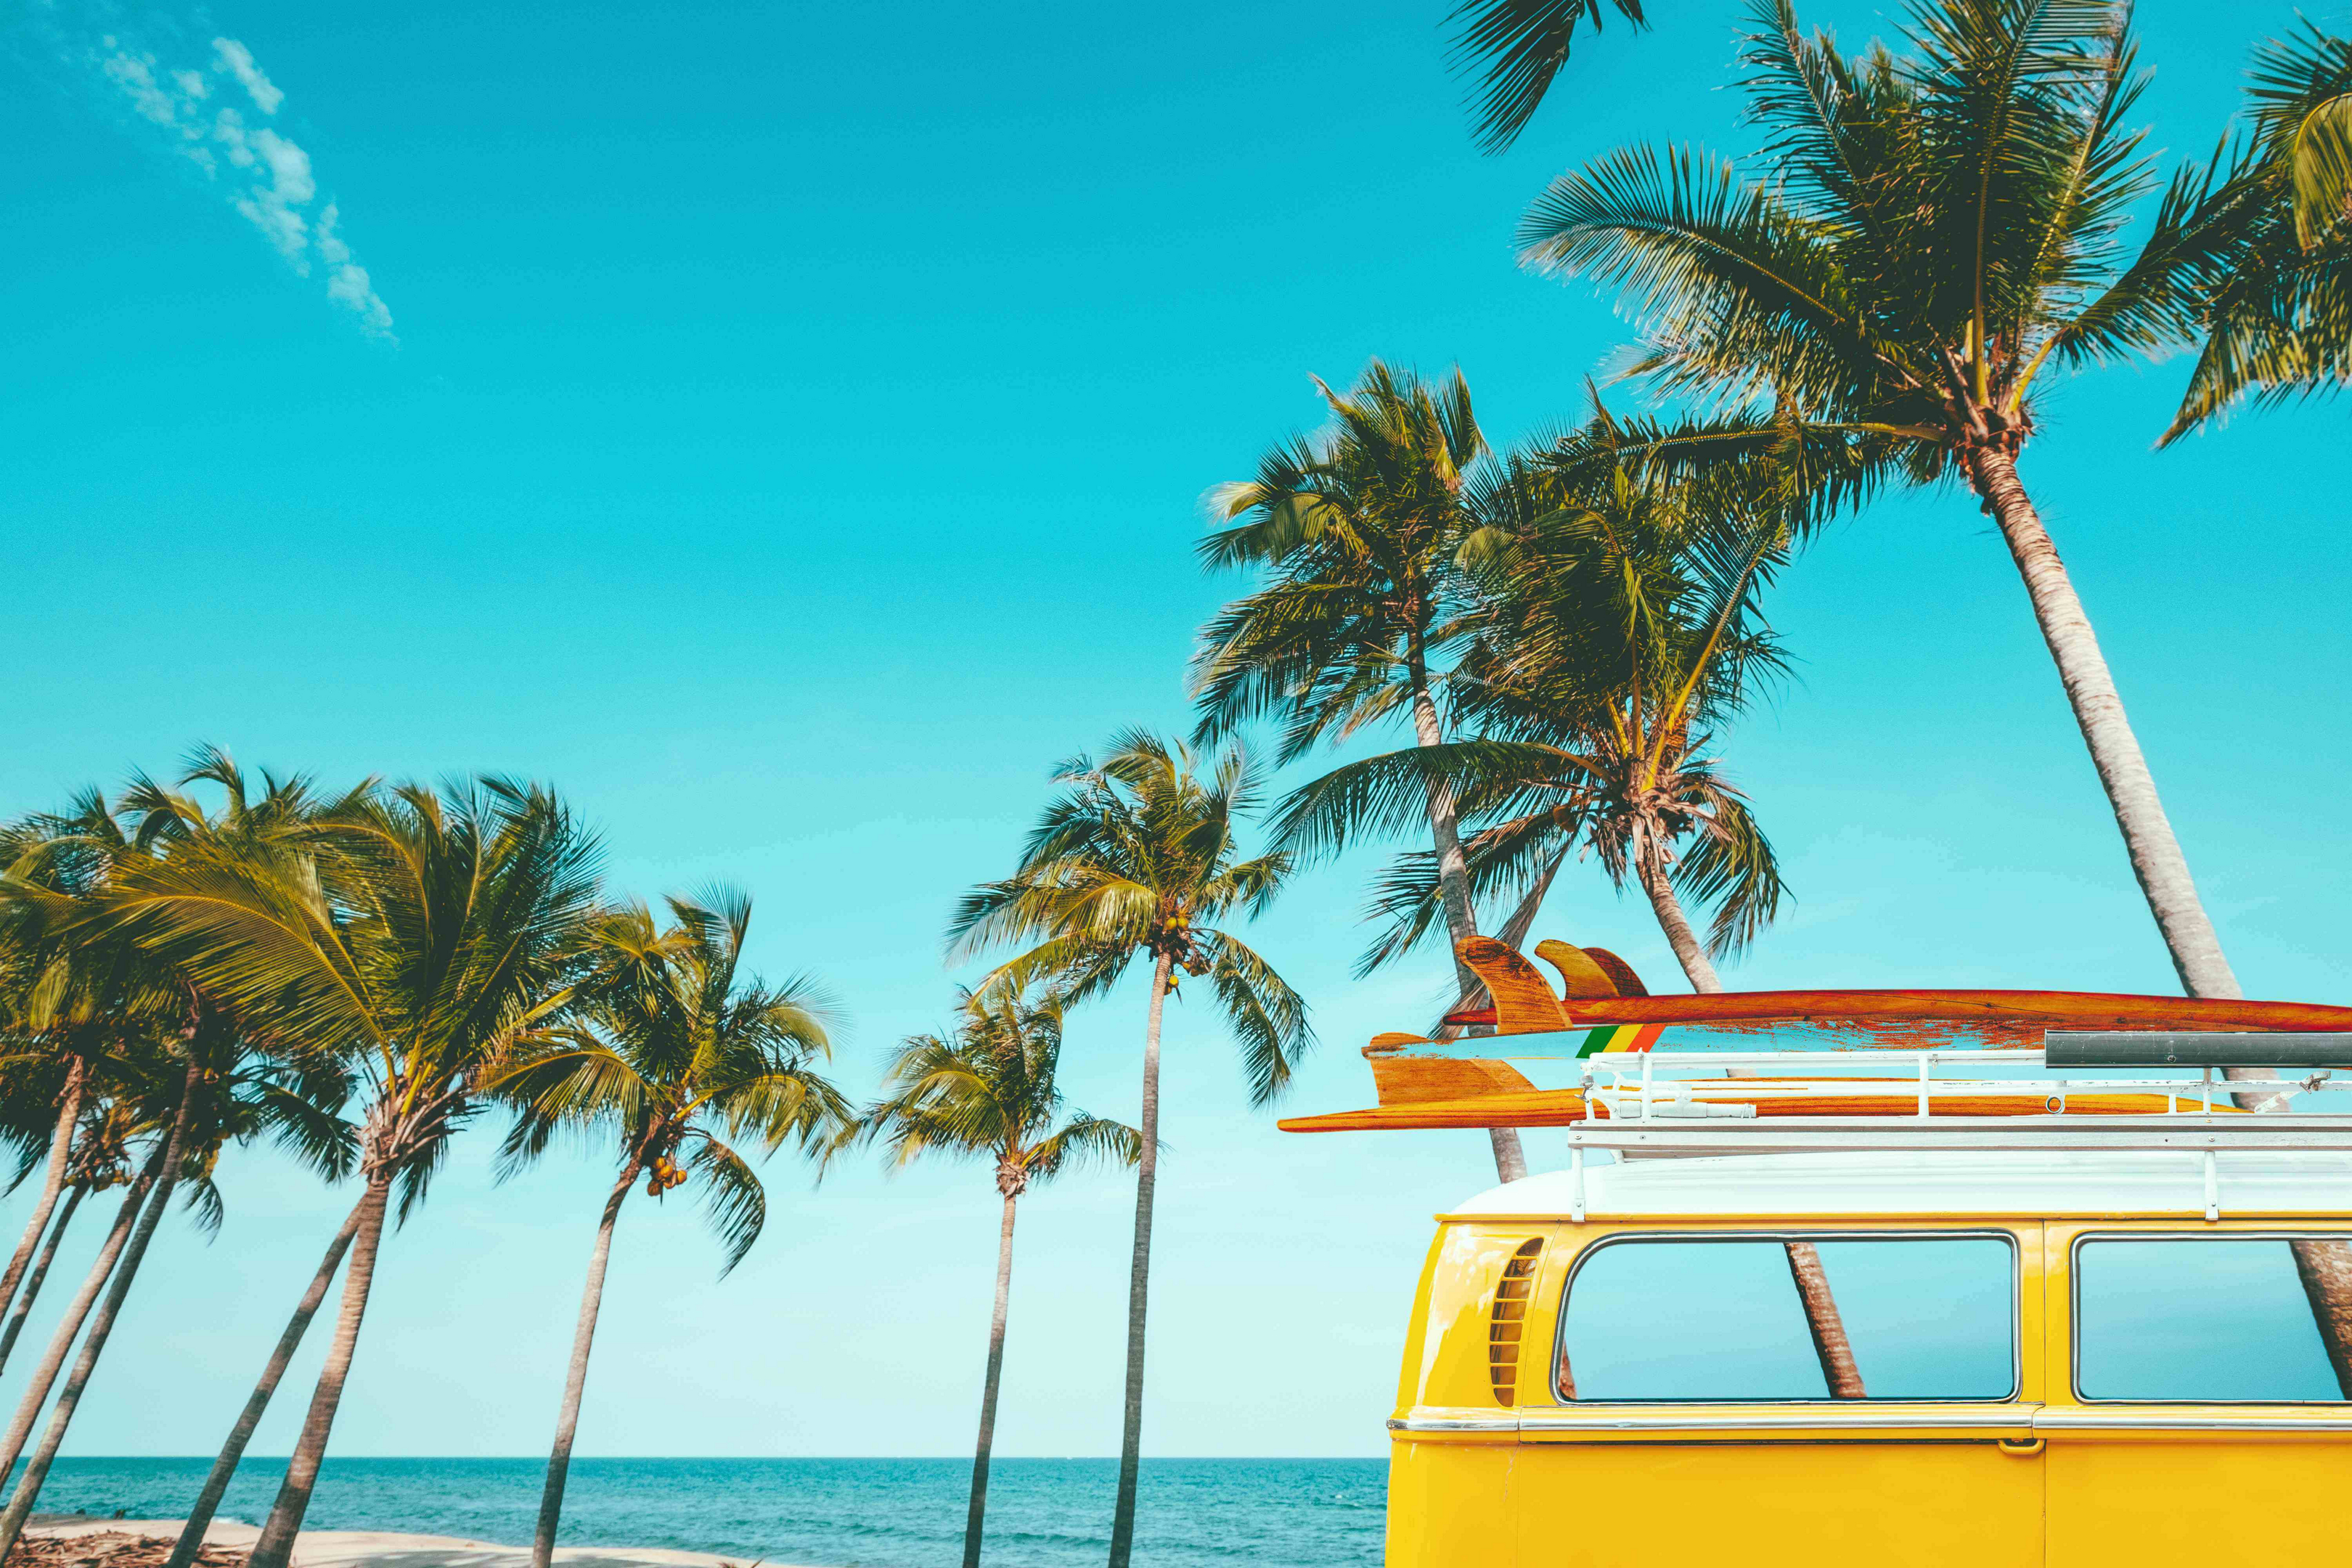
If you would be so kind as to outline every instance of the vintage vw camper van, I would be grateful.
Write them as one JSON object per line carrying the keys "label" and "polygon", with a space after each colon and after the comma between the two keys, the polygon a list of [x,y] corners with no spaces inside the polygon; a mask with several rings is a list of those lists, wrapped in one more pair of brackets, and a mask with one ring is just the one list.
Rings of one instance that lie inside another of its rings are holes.
{"label": "vintage vw camper van", "polygon": [[[1484,1192],[1440,1215],[1412,1312],[1391,1430],[1390,1568],[1694,1568],[1735,1563],[1883,1568],[2315,1563],[2343,1559],[2352,1540],[2352,1117],[2329,1112],[2332,1062],[2352,1063],[2352,1009],[2055,993],[1778,993],[1645,998],[1614,958],[1584,951],[1613,994],[1576,995],[1580,969],[1555,955],[1570,994],[1556,997],[1518,955],[1487,942],[1475,952],[1499,1037],[1374,1042],[1380,1108],[1284,1123],[1298,1131],[1407,1126],[1559,1128],[1566,1165]],[[2259,1063],[2294,1075],[2245,1110],[2218,1068]],[[1518,1069],[1549,1059],[1571,1081],[1545,1089]]]}

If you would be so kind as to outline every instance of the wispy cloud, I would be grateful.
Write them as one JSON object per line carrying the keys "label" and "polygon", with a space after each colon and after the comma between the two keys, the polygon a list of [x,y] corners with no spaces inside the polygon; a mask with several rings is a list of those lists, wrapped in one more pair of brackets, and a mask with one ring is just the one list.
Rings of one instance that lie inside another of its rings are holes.
{"label": "wispy cloud", "polygon": [[161,61],[155,52],[108,33],[86,48],[87,58],[139,117],[168,134],[172,150],[198,167],[300,276],[323,276],[327,300],[353,315],[363,332],[388,342],[396,342],[391,311],[340,230],[341,211],[331,199],[313,213],[320,188],[309,153],[271,124],[286,99],[245,44],[234,38],[214,37],[209,58],[192,65]]}
{"label": "wispy cloud", "polygon": [[259,68],[248,48],[238,40],[216,37],[213,42],[215,59],[245,89],[255,103],[266,114],[275,114],[284,96]]}

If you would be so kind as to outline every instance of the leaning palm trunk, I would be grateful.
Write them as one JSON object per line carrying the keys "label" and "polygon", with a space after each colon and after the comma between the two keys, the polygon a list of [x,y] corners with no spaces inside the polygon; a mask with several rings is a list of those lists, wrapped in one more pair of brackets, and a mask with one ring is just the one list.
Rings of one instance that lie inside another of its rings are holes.
{"label": "leaning palm trunk", "polygon": [[282,1484],[248,1560],[248,1568],[289,1568],[293,1547],[309,1504],[349,1372],[371,1288],[388,1205],[393,1172],[382,1168],[369,1172],[334,1335]]}
{"label": "leaning palm trunk", "polygon": [[[2124,838],[2130,862],[2186,992],[2200,997],[2237,998],[2243,994],[2204,910],[2099,647],[2063,563],[2019,479],[2013,457],[1996,448],[1980,448],[1968,458],[1971,482],[1990,509],[2014,559]],[[2296,1241],[2291,1246],[2339,1387],[2352,1399],[2352,1247],[2342,1242]],[[2273,1097],[2240,1094],[2239,1104],[2254,1110]],[[2230,1079],[2260,1081],[2271,1075],[2232,1070]]]}
{"label": "leaning palm trunk", "polygon": [[2352,1242],[2306,1239],[2290,1243],[2299,1277],[2313,1311],[2342,1397],[2352,1401]]}
{"label": "leaning palm trunk", "polygon": [[[1000,1236],[1000,1250],[982,1402],[968,1510],[962,1568],[978,1568],[981,1562],[989,1473],[1007,1324],[1018,1186],[1004,1192]],[[1000,1183],[1018,1178],[1000,1175]]]}
{"label": "leaning palm trunk", "polygon": [[1108,1557],[1108,1568],[1127,1568],[1131,1555],[1139,1477],[1150,1257],[1156,1171],[1160,1047],[1164,1004],[1172,966],[1171,954],[1163,951],[1156,955],[1148,1013],[1140,1110],[1140,1152],[1131,1267],[1121,1458]]}
{"label": "leaning palm trunk", "polygon": [[352,1209],[333,1239],[207,1477],[165,1568],[191,1568],[244,1453],[349,1247],[367,1205],[365,1197]]}
{"label": "leaning palm trunk", "polygon": [[47,1427],[0,1521],[0,1562],[13,1552],[75,1415],[83,1392],[108,1340],[175,1186],[191,1113],[203,1070],[192,1056],[162,1156],[162,1172],[120,1261],[103,1302],[92,1321],[75,1365],[57,1400]]}
{"label": "leaning palm trunk", "polygon": [[553,1552],[587,1372],[618,1213],[644,1163],[643,1151],[630,1160],[604,1206],[583,1289],[570,1363],[532,1545],[531,1568],[549,1568]]}
{"label": "leaning palm trunk", "polygon": [[2194,997],[2237,998],[2242,994],[2200,900],[2101,650],[2063,563],[2019,479],[2013,456],[1996,447],[1980,447],[1968,454],[1969,479],[1995,518],[2030,595],[2032,607],[2124,839],[2132,867],[2185,990]]}
{"label": "leaning palm trunk", "polygon": [[5,1331],[0,1331],[0,1369],[4,1369],[24,1325],[37,1300],[63,1238],[88,1189],[78,1184],[71,1190],[49,1231],[48,1238],[27,1277],[10,1313]]}
{"label": "leaning palm trunk", "polygon": [[12,1472],[69,1351],[128,1241],[143,1201],[163,1171],[163,1149],[158,1148],[128,1190],[115,1219],[83,1284],[53,1332],[48,1350],[32,1375],[4,1439],[0,1439],[0,1478]]}
{"label": "leaning palm trunk", "polygon": [[[1466,1003],[1479,984],[1475,975],[1458,956],[1458,943],[1477,934],[1474,909],[1469,896],[1466,860],[1459,837],[1456,803],[1450,784],[1433,778],[1427,789],[1427,810],[1433,831],[1440,895],[1451,942],[1456,950],[1457,993]],[[1505,1184],[1524,1178],[1528,1173],[1523,1148],[1516,1129],[1498,1127],[1488,1130],[1498,1177]],[[1429,748],[1444,743],[1443,730],[1424,678],[1416,665],[1412,703],[1417,745]]]}
{"label": "leaning palm trunk", "polygon": [[[2352,1401],[2352,1243],[2338,1240],[2292,1239],[2288,1246],[2341,1395]],[[2241,1090],[2231,1095],[2238,1109],[2258,1113],[2283,1107],[2286,1091],[2259,1092]],[[2224,1079],[2238,1082],[2276,1083],[2275,1074],[2268,1068],[2224,1068]]]}
{"label": "leaning palm trunk", "polygon": [[[1783,1247],[1827,1390],[1833,1399],[1865,1398],[1864,1385],[1817,1249],[1811,1242],[1790,1241]],[[1717,994],[1725,989],[1689,922],[1665,869],[1645,844],[1637,847],[1634,859],[1638,878],[1657,919],[1696,993]]]}
{"label": "leaning palm trunk", "polygon": [[[67,1080],[46,1164],[44,1185],[19,1244],[4,1274],[0,1274],[0,1310],[11,1304],[57,1205],[68,1169],[87,1071],[87,1063],[77,1055],[68,1068]],[[0,1365],[5,1365],[6,1347],[0,1344]]]}

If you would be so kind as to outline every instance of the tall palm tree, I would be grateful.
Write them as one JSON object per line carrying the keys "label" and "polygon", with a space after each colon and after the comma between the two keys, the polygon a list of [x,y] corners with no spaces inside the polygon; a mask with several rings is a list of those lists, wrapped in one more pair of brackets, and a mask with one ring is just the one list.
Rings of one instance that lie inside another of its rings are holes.
{"label": "tall palm tree", "polygon": [[[1269,578],[1260,588],[1220,610],[1202,629],[1192,676],[1202,715],[1195,738],[1213,741],[1260,718],[1283,723],[1278,760],[1286,763],[1391,717],[1407,718],[1421,746],[1443,745],[1447,731],[1439,699],[1445,660],[1472,626],[1459,561],[1486,543],[1465,504],[1465,489],[1488,450],[1459,372],[1435,385],[1373,361],[1347,398],[1316,381],[1334,420],[1326,434],[1280,444],[1262,458],[1255,479],[1221,486],[1210,497],[1221,526],[1199,548],[1209,569],[1257,568]],[[1452,793],[1434,781],[1423,799],[1449,933],[1456,942],[1477,933]],[[1490,1133],[1498,1175],[1507,1182],[1526,1175],[1525,1156],[1515,1131],[1496,1128]],[[1456,984],[1465,1000],[1477,994],[1477,977],[1456,960]]]}
{"label": "tall palm tree", "polygon": [[[1709,757],[1706,727],[1734,717],[1752,697],[1759,678],[1781,668],[1778,645],[1756,611],[1756,597],[1784,554],[1789,529],[1769,468],[1721,469],[1670,481],[1617,468],[1567,489],[1539,463],[1516,465],[1509,493],[1483,502],[1497,517],[1534,518],[1511,548],[1490,553],[1482,569],[1489,598],[1477,644],[1463,663],[1463,686],[1483,739],[1368,759],[1307,786],[1285,804],[1277,841],[1338,848],[1357,824],[1401,816],[1435,773],[1463,799],[1474,886],[1517,899],[1522,931],[1569,856],[1591,856],[1617,888],[1639,887],[1695,992],[1723,990],[1712,960],[1744,946],[1776,915],[1784,890],[1771,847],[1744,800]],[[1816,1247],[1798,1240],[1784,1247],[1829,1394],[1862,1398],[1865,1388]],[[1384,879],[1381,900],[1393,923],[1368,955],[1367,968],[1408,951],[1433,924],[1434,887],[1426,857],[1409,857]],[[1684,907],[1685,895],[1715,907],[1710,934],[1701,942]]]}
{"label": "tall palm tree", "polygon": [[[1473,106],[1475,135],[1483,151],[1497,154],[1511,146],[1535,113],[1568,58],[1580,26],[1601,32],[1607,8],[1601,0],[1462,0],[1447,19],[1455,24],[1454,54],[1457,69],[1478,74]],[[1647,26],[1643,0],[1608,0],[1620,16],[1635,29]]]}
{"label": "tall palm tree", "polygon": [[1017,1202],[1025,1191],[1093,1158],[1133,1167],[1141,1158],[1141,1135],[1124,1124],[1079,1113],[1059,1121],[1063,1100],[1055,1081],[1062,1040],[1062,1002],[1050,994],[1034,1005],[1000,990],[992,994],[964,992],[953,1037],[933,1034],[908,1037],[888,1070],[887,1082],[895,1092],[865,1113],[862,1135],[885,1139],[894,1165],[902,1167],[929,1153],[990,1159],[1003,1203],[994,1299],[964,1543],[963,1568],[977,1568],[982,1557],[988,1480],[1006,1331]]}
{"label": "tall palm tree", "polygon": [[[0,1113],[9,1124],[9,1140],[19,1142],[20,1163],[11,1190],[38,1170],[46,1176],[31,1218],[46,1222],[46,1237],[18,1276],[19,1287],[0,1294],[0,1300],[7,1300],[5,1329],[0,1331],[0,1370],[5,1368],[80,1205],[116,1162],[90,1143],[89,1126],[101,1120],[85,1104],[85,1083],[76,1082],[71,1091],[76,1119],[59,1139],[54,1123],[62,1107],[59,1095],[53,1091],[61,1068],[70,1076],[83,1064],[58,1061],[57,1057],[13,1029],[7,1029],[4,1049],[13,1060],[0,1070]],[[52,1156],[62,1146],[68,1157],[55,1175],[58,1195],[47,1191]]]}
{"label": "tall palm tree", "polygon": [[[110,1336],[184,1167],[189,1123],[205,1079],[204,1054],[184,1039],[183,1057],[167,1059],[179,1079],[166,1132],[161,1137],[154,1160],[154,1184],[113,1267],[105,1299],[91,1320],[76,1363],[52,1408],[49,1426],[30,1458],[5,1511],[0,1511],[0,1560],[14,1551],[79,1407],[80,1397]],[[15,1466],[16,1444],[13,1440],[1,1477]]]}
{"label": "tall palm tree", "polygon": [[1136,1220],[1131,1268],[1121,1463],[1108,1559],[1112,1568],[1126,1568],[1131,1552],[1139,1449],[1147,1301],[1158,1141],[1160,1044],[1164,1005],[1181,973],[1205,977],[1215,1003],[1239,1044],[1254,1105],[1266,1103],[1287,1087],[1295,1057],[1313,1041],[1303,1001],[1259,954],[1215,923],[1236,912],[1264,913],[1291,872],[1289,858],[1278,852],[1244,858],[1237,844],[1236,821],[1256,798],[1257,784],[1238,748],[1223,751],[1204,777],[1185,747],[1139,730],[1118,733],[1099,762],[1081,756],[1061,765],[1055,779],[1068,787],[1047,805],[1012,877],[975,888],[961,900],[950,924],[950,954],[969,955],[999,944],[1034,943],[994,972],[989,983],[1013,991],[1042,977],[1074,1002],[1114,986],[1139,956],[1151,968],[1144,1044]]}
{"label": "tall palm tree", "polygon": [[2332,36],[2306,22],[2301,35],[2264,42],[2255,52],[2249,92],[2253,137],[2231,164],[2232,184],[2246,195],[2242,234],[2229,266],[2214,270],[2205,308],[2205,341],[2166,442],[2216,418],[2242,397],[2266,404],[2340,390],[2352,381],[2352,38]]}
{"label": "tall palm tree", "polygon": [[358,1166],[362,1178],[335,1333],[281,1487],[252,1553],[253,1568],[287,1568],[347,1380],[395,1188],[404,1217],[422,1201],[457,1127],[478,1110],[483,1070],[551,1020],[569,996],[566,968],[596,910],[596,843],[545,789],[488,777],[437,792],[415,784],[352,797],[320,825],[304,853],[256,854],[194,844],[125,879],[122,910],[146,942],[257,1033],[340,1057],[363,1090]]}
{"label": "tall palm tree", "polygon": [[2243,198],[2213,169],[2177,176],[2136,252],[2121,237],[2130,210],[2155,181],[2129,117],[2141,86],[2125,6],[2053,0],[1916,0],[1909,18],[1910,54],[1843,57],[1828,37],[1802,37],[1788,0],[1760,5],[1745,48],[1750,117],[1769,133],[1758,174],[1693,151],[1625,150],[1555,182],[1522,223],[1523,258],[1532,268],[1612,284],[1641,320],[1648,347],[1642,367],[1661,390],[1728,405],[1723,445],[1780,443],[1798,424],[1843,441],[1854,485],[1960,477],[1978,496],[2007,542],[2122,833],[2130,861],[2184,985],[2192,995],[2240,995],[2080,600],[2019,474],[2019,453],[2036,432],[2042,373],[2108,362],[2182,343],[2194,333],[2201,282],[2231,247]]}
{"label": "tall palm tree", "polygon": [[[1538,458],[1519,461],[1473,503],[1509,544],[1486,551],[1475,571],[1482,595],[1477,636],[1456,673],[1460,702],[1478,738],[1375,756],[1340,768],[1294,791],[1276,814],[1276,843],[1308,853],[1337,853],[1357,834],[1402,826],[1429,789],[1443,786],[1462,801],[1473,891],[1517,904],[1509,924],[1522,930],[1570,854],[1591,855],[1621,891],[1630,881],[1643,892],[1696,989],[1721,989],[1710,960],[1745,945],[1775,914],[1783,890],[1771,850],[1739,795],[1708,757],[1708,728],[1737,714],[1782,660],[1756,598],[1784,558],[1789,531],[1772,472],[1757,465],[1670,479],[1622,466],[1567,481]],[[1439,897],[1428,856],[1407,856],[1385,878],[1374,907],[1392,922],[1361,961],[1365,973],[1415,946],[1433,926]],[[1713,930],[1702,943],[1683,905],[1685,895],[1715,907]]]}
{"label": "tall palm tree", "polygon": [[547,1568],[551,1560],[614,1228],[625,1197],[641,1173],[653,1198],[698,1177],[707,1217],[722,1238],[722,1277],[741,1260],[764,1226],[764,1189],[736,1142],[771,1153],[790,1141],[806,1148],[832,1141],[852,1123],[848,1105],[814,1067],[829,1054],[822,1003],[805,977],[771,987],[743,968],[742,954],[752,907],[748,896],[725,888],[667,900],[673,924],[664,931],[641,903],[612,910],[595,921],[585,950],[576,1020],[547,1045],[490,1072],[484,1085],[520,1112],[501,1151],[509,1172],[542,1152],[557,1130],[600,1128],[617,1133],[619,1175],[603,1206],[592,1252],[532,1549],[533,1568]]}
{"label": "tall palm tree", "polygon": [[88,789],[63,813],[39,815],[0,830],[0,1035],[6,1042],[5,1072],[13,1102],[27,1108],[47,1106],[49,1129],[43,1184],[18,1245],[0,1278],[0,1310],[14,1300],[64,1190],[77,1125],[107,1049],[107,1035],[121,1016],[121,993],[139,971],[126,944],[93,942],[79,924],[90,900],[101,889],[124,835],[101,793]]}
{"label": "tall palm tree", "polygon": [[11,1473],[26,1445],[78,1337],[97,1305],[134,1234],[143,1238],[142,1215],[160,1213],[148,1200],[170,1166],[174,1152],[164,1140],[154,1140],[128,1187],[79,1289],[68,1303],[53,1331],[44,1357],[33,1369],[0,1445],[0,1477]]}
{"label": "tall palm tree", "polygon": [[58,1327],[11,1425],[0,1475],[14,1462],[85,1314],[96,1310],[42,1439],[0,1521],[0,1556],[27,1519],[176,1186],[186,1181],[201,1224],[217,1226],[221,1202],[210,1175],[225,1143],[268,1130],[329,1175],[349,1156],[349,1131],[332,1113],[343,1086],[332,1068],[264,1061],[254,1054],[243,1030],[164,961],[142,947],[121,909],[126,889],[164,857],[201,849],[211,855],[263,853],[306,827],[315,809],[305,781],[271,782],[262,801],[249,802],[225,755],[200,752],[197,767],[233,784],[228,809],[211,817],[193,800],[139,776],[116,806],[90,796],[72,817],[48,820],[44,877],[19,878],[0,890],[0,901],[56,940],[71,970],[94,977],[81,987],[98,1012],[96,1033],[108,1041],[109,1103],[85,1140],[98,1151],[120,1146],[137,1130],[155,1129],[158,1168],[134,1225],[118,1223],[90,1275]]}

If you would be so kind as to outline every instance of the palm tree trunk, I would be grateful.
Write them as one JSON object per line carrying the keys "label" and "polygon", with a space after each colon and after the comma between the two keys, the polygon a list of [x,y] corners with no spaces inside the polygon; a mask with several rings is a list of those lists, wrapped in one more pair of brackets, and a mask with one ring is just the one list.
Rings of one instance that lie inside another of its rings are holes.
{"label": "palm tree trunk", "polygon": [[1148,1014],[1142,1086],[1138,1193],[1131,1268],[1121,1458],[1108,1557],[1108,1568],[1128,1568],[1132,1548],[1139,1475],[1150,1239],[1156,1173],[1160,1045],[1165,998],[1171,969],[1172,956],[1164,951],[1156,956]]}
{"label": "palm tree trunk", "polygon": [[192,1568],[206,1532],[249,1442],[349,1247],[368,1204],[365,1196],[348,1214],[320,1263],[205,1480],[165,1568]]}
{"label": "palm tree trunk", "polygon": [[[2186,993],[2200,997],[2237,998],[2243,994],[2204,910],[2097,642],[2059,555],[2022,486],[2011,455],[1988,447],[1969,455],[1972,485],[1990,508],[2027,588],[2036,616],[2125,840],[2127,855]],[[2339,1384],[2352,1399],[2352,1248],[2340,1242],[2295,1241],[2292,1248]],[[2273,1077],[2268,1071],[2238,1069],[2226,1074],[2235,1081],[2262,1081]],[[2235,1100],[2246,1109],[2258,1108],[2269,1097],[2242,1094]]]}
{"label": "palm tree trunk", "polygon": [[981,1562],[989,1472],[1007,1324],[1017,1196],[1009,1193],[1003,1196],[997,1276],[981,1415],[968,1511],[962,1568],[978,1568]]}
{"label": "palm tree trunk", "polygon": [[[1427,808],[1436,856],[1440,896],[1452,943],[1477,934],[1474,908],[1468,889],[1465,856],[1460,844],[1456,805],[1451,787],[1441,782],[1433,782],[1427,791]],[[1443,729],[1416,653],[1412,672],[1412,710],[1417,744],[1425,748],[1444,743]],[[1509,1184],[1528,1174],[1523,1146],[1516,1129],[1496,1127],[1488,1131],[1499,1181]],[[1457,993],[1465,1002],[1475,994],[1480,982],[1456,953]]]}
{"label": "palm tree trunk", "polygon": [[63,1238],[87,1191],[82,1185],[74,1185],[50,1230],[48,1239],[27,1277],[11,1311],[5,1331],[0,1331],[0,1368],[4,1368],[41,1289]]}
{"label": "palm tree trunk", "polygon": [[644,1163],[643,1148],[632,1156],[604,1206],[586,1278],[559,1417],[532,1544],[531,1568],[550,1568],[556,1538],[584,1385],[618,1213]]}
{"label": "palm tree trunk", "polygon": [[1828,1393],[1832,1399],[1859,1400],[1865,1397],[1864,1386],[1816,1247],[1806,1240],[1784,1242],[1784,1251]]}
{"label": "palm tree trunk", "polygon": [[[2290,1240],[2290,1251],[2342,1397],[2352,1401],[2352,1244],[2339,1240],[2305,1238]],[[2238,1091],[2230,1097],[2238,1109],[2262,1113],[2275,1105],[2283,1111],[2286,1093]],[[2273,1069],[2230,1068],[2223,1069],[2224,1079],[2231,1081],[2276,1083]]]}
{"label": "palm tree trunk", "polygon": [[2290,1243],[2297,1271],[2312,1309],[2342,1397],[2352,1402],[2352,1242],[2306,1239]]}
{"label": "palm tree trunk", "polygon": [[248,1568],[287,1568],[311,1495],[351,1365],[371,1288],[386,1213],[392,1173],[371,1173],[363,1197],[334,1336],[279,1491],[248,1558]]}
{"label": "palm tree trunk", "polygon": [[175,1186],[202,1069],[192,1051],[171,1129],[164,1144],[161,1173],[116,1268],[105,1299],[91,1322],[76,1363],[52,1409],[50,1422],[0,1521],[0,1562],[13,1552],[75,1415],[83,1392],[108,1340]]}
{"label": "palm tree trunk", "polygon": [[1695,992],[1714,994],[1725,989],[1706,953],[1690,924],[1666,872],[1648,853],[1638,851],[1635,855],[1636,874],[1661,928]]}
{"label": "palm tree trunk", "polygon": [[1967,459],[1972,484],[1990,510],[2010,548],[2123,837],[2131,864],[2185,990],[2196,997],[2237,998],[2242,994],[2200,900],[2095,637],[2056,550],[2023,488],[2012,455],[1990,447],[1970,451]]}
{"label": "palm tree trunk", "polygon": [[[1784,1250],[1828,1392],[1833,1399],[1860,1399],[1865,1396],[1864,1384],[1816,1247],[1807,1241],[1788,1241]],[[1634,857],[1639,879],[1663,930],[1696,993],[1717,994],[1725,989],[1690,924],[1665,870],[1652,855],[1638,851]]]}
{"label": "palm tree trunk", "polygon": [[[77,1054],[68,1064],[65,1088],[47,1161],[43,1190],[5,1274],[0,1274],[0,1310],[5,1310],[12,1301],[58,1200],[68,1163],[87,1075],[87,1061]],[[0,1366],[5,1366],[7,1347],[0,1344]]]}
{"label": "palm tree trunk", "polygon": [[48,1350],[32,1375],[4,1439],[0,1439],[0,1477],[6,1477],[21,1456],[32,1428],[73,1343],[120,1257],[145,1198],[163,1168],[163,1150],[159,1147],[131,1185],[82,1287],[54,1330]]}

